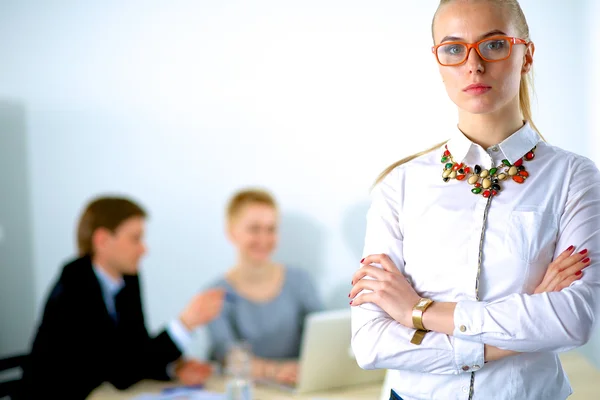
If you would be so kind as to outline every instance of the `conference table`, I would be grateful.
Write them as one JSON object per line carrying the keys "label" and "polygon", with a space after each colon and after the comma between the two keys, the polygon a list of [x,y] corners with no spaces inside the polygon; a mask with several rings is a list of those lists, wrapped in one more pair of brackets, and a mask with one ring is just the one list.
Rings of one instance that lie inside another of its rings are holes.
{"label": "conference table", "polygon": [[[379,398],[381,391],[382,381],[374,385],[373,384],[347,387],[335,390],[298,395],[273,387],[262,385],[256,385],[254,388],[254,400],[368,400],[375,400]],[[176,386],[176,383],[157,382],[153,381],[143,381],[125,391],[118,391],[109,385],[104,385],[94,391],[88,400],[122,400],[134,398],[142,394],[159,393],[166,388]],[[209,379],[205,387],[206,390],[217,392],[224,392],[225,388],[225,378],[221,376],[217,376]]]}
{"label": "conference table", "polygon": [[[254,394],[254,400],[370,400],[378,400],[381,395],[381,389],[382,383],[371,385],[364,385],[323,392],[310,393],[302,395],[297,395],[274,388],[262,386],[255,387]],[[599,399],[600,383],[600,371],[596,368],[578,351],[571,351],[560,356],[564,368],[575,392],[568,400],[595,400]],[[175,386],[175,383],[144,381],[125,391],[117,391],[109,385],[100,386],[88,399],[95,400],[121,400],[130,399],[145,393],[159,393],[165,388]],[[206,389],[217,392],[223,392],[225,387],[225,378],[216,375],[207,382]]]}

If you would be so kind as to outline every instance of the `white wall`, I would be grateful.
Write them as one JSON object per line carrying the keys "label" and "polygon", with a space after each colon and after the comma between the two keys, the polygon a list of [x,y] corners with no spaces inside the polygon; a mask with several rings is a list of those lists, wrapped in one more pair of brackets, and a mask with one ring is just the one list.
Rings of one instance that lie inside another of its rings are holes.
{"label": "white wall", "polygon": [[[143,264],[145,302],[150,328],[156,329],[177,313],[191,295],[229,268],[234,256],[223,234],[223,205],[233,190],[252,183],[273,189],[283,208],[283,237],[278,259],[308,269],[318,280],[319,290],[329,307],[345,307],[349,279],[360,257],[369,186],[379,171],[393,161],[448,137],[455,123],[455,107],[446,99],[431,51],[430,22],[436,2],[331,0],[227,2],[169,1],[108,1],[98,2],[3,0],[0,10],[0,100],[15,102],[25,109],[32,204],[35,278],[35,303],[38,310],[62,262],[74,253],[74,225],[83,204],[92,196],[105,191],[125,193],[141,201],[151,212],[148,237],[150,252]],[[537,46],[537,124],[550,141],[576,152],[588,154],[583,93],[585,75],[564,73],[581,69],[585,63],[580,38],[585,36],[581,2],[531,0],[522,2]],[[556,48],[573,49],[568,58]]]}
{"label": "white wall", "polygon": [[[597,165],[600,165],[600,74],[597,72],[600,71],[600,26],[598,23],[598,17],[600,17],[600,2],[596,0],[587,0],[586,23],[588,33],[585,37],[586,50],[590,56],[586,66],[586,75],[588,79],[585,86],[586,87],[585,106],[587,113],[589,140],[591,151],[590,157],[595,161]],[[586,355],[599,369],[600,367],[600,321],[595,334],[587,345],[582,348],[582,353]]]}

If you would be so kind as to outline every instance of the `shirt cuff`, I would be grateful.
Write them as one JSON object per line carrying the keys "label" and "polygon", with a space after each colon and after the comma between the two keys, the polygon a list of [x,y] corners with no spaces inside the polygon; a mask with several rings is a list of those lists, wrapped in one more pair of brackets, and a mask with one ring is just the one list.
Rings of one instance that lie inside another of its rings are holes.
{"label": "shirt cuff", "polygon": [[191,334],[183,325],[178,319],[175,319],[170,322],[167,328],[167,333],[171,339],[183,354],[192,340]]}
{"label": "shirt cuff", "polygon": [[456,305],[454,313],[454,325],[453,337],[460,338],[470,341],[474,341],[482,343],[483,319],[484,308],[486,303],[474,301],[459,301]]}
{"label": "shirt cuff", "polygon": [[177,378],[176,371],[176,362],[172,362],[167,365],[166,371],[167,375],[171,380],[175,380]]}
{"label": "shirt cuff", "polygon": [[452,337],[454,352],[454,356],[457,368],[457,372],[460,373],[476,371],[482,368],[485,362],[484,344],[479,342],[469,341],[454,337]]}

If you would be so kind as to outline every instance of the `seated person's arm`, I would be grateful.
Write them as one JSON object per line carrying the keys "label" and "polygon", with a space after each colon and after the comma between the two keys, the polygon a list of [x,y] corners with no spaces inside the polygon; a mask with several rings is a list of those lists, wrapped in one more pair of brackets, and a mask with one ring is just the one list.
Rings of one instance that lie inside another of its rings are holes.
{"label": "seated person's arm", "polygon": [[168,372],[169,366],[173,366],[173,372],[178,377],[182,373],[189,377],[190,371],[199,371],[198,379],[204,380],[207,376],[205,366],[200,366],[196,363],[191,363],[184,371],[177,367],[185,367],[186,363],[171,364],[180,358],[190,340],[191,331],[215,318],[221,311],[224,295],[224,291],[220,289],[214,289],[195,295],[177,320],[172,320],[167,329],[154,338],[150,337],[145,326],[144,315],[141,308],[135,313],[140,319],[136,324],[136,345],[121,349],[114,359],[110,381],[116,388],[126,388],[143,379],[168,380],[172,378]]}
{"label": "seated person's arm", "polygon": [[298,280],[297,286],[300,291],[301,299],[303,307],[305,314],[304,316],[314,312],[323,311],[323,306],[322,301],[318,291],[310,275],[306,271],[301,271],[301,275]]}
{"label": "seated person's arm", "polygon": [[123,390],[144,379],[149,379],[165,381],[171,379],[167,373],[167,368],[169,364],[178,360],[182,353],[166,331],[162,332],[154,338],[151,338],[144,327],[143,331],[139,331],[136,335],[136,341],[135,345],[124,344],[115,348],[111,358],[113,360],[107,368],[107,381],[118,389]]}

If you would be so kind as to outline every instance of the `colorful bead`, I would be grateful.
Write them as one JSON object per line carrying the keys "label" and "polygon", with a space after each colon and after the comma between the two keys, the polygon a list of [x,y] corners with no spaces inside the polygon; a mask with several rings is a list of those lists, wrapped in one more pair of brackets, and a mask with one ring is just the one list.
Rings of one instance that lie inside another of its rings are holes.
{"label": "colorful bead", "polygon": [[[473,166],[473,173],[471,173],[471,167],[467,166],[463,163],[453,163],[452,156],[446,144],[445,149],[442,157],[442,161],[445,165],[442,175],[443,181],[447,182],[452,179],[456,179],[460,181],[467,180],[469,184],[473,185],[471,192],[475,194],[481,194],[486,198],[490,198],[497,195],[502,189],[500,182],[506,180],[509,176],[514,181],[520,184],[524,183],[529,174],[523,165],[524,160],[532,161],[535,157],[534,151],[536,146],[524,156],[516,161],[512,164],[508,159],[502,159],[502,165],[490,168],[489,170],[484,169],[479,165]],[[504,171],[500,173],[500,167],[507,167]]]}

